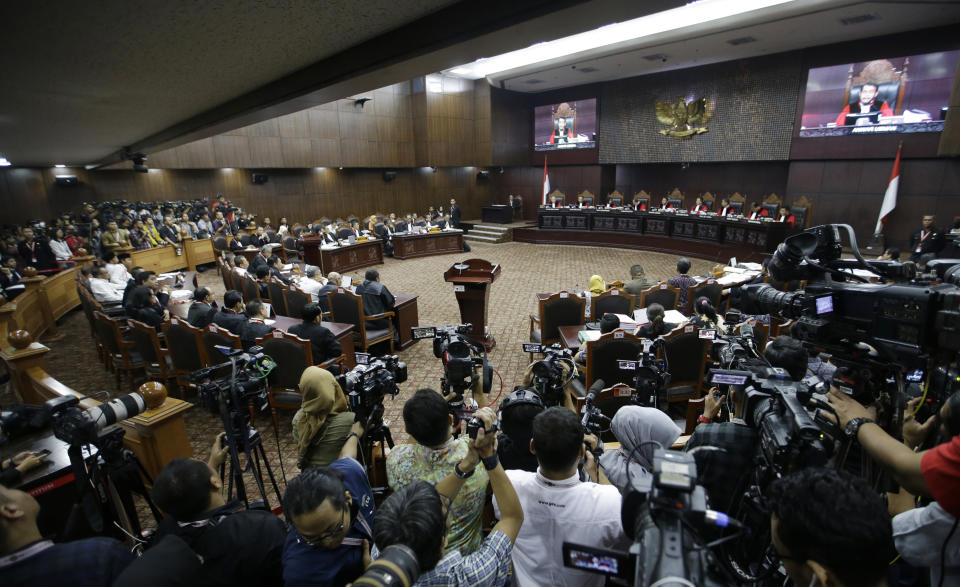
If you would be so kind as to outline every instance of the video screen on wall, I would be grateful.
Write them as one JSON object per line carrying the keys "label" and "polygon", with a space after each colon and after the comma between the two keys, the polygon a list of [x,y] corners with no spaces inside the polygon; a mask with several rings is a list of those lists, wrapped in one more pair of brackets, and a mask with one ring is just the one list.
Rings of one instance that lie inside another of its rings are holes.
{"label": "video screen on wall", "polygon": [[597,115],[597,102],[596,98],[535,107],[534,112],[534,147],[536,151],[545,151],[575,149],[596,149]]}
{"label": "video screen on wall", "polygon": [[939,132],[943,129],[955,72],[960,54],[960,50],[881,59],[809,69],[799,137],[813,137],[894,133]]}

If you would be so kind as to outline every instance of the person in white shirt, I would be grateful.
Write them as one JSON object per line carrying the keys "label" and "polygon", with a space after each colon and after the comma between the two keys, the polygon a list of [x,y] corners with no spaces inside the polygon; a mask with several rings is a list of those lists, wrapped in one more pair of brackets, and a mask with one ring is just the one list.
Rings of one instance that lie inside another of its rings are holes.
{"label": "person in white shirt", "polygon": [[307,266],[303,276],[296,283],[299,289],[311,295],[314,302],[318,301],[318,293],[324,283],[315,279],[319,270],[316,266]]}
{"label": "person in white shirt", "polygon": [[64,238],[63,229],[57,228],[54,236],[50,239],[48,244],[51,251],[57,261],[67,261],[72,258],[73,254]]}
{"label": "person in white shirt", "polygon": [[[578,471],[579,461],[586,456],[585,470],[592,480],[603,480],[593,455],[585,449],[583,429],[575,413],[564,407],[552,407],[538,414],[533,421],[533,433],[530,448],[537,458],[539,465],[537,473],[511,469],[507,474],[523,505],[524,520],[512,554],[515,584],[520,587],[548,586],[555,587],[602,587],[605,577],[565,567],[563,563],[562,544],[566,541],[595,547],[626,550],[631,545],[621,526],[621,495],[613,485],[581,481]],[[494,509],[499,516],[499,507],[494,497]]]}
{"label": "person in white shirt", "polygon": [[123,298],[122,290],[119,290],[112,284],[108,280],[109,275],[105,267],[97,267],[93,270],[93,274],[89,281],[91,291],[98,302],[105,303],[121,302]]}
{"label": "person in white shirt", "polygon": [[282,237],[288,233],[289,229],[287,218],[283,217],[279,220],[279,225],[277,231],[278,236]]}
{"label": "person in white shirt", "polygon": [[[105,263],[104,267],[109,277],[109,283],[116,288],[125,288],[128,282],[132,278],[125,265],[121,264],[118,255],[113,251],[109,251],[103,254],[103,259]],[[125,256],[129,259],[129,254]]]}

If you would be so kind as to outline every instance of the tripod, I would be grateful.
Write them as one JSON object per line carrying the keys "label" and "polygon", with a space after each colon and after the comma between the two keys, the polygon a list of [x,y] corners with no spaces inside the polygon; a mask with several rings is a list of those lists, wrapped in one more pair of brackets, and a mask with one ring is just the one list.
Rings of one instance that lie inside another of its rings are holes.
{"label": "tripod", "polygon": [[[226,442],[229,448],[230,466],[227,489],[227,501],[236,498],[242,500],[248,509],[250,505],[244,480],[244,473],[252,473],[264,505],[269,509],[269,503],[263,474],[266,470],[279,505],[283,502],[276,479],[266,455],[261,436],[258,430],[250,424],[247,413],[232,412],[225,397],[221,394],[219,403],[221,416],[224,426]],[[241,466],[239,456],[241,452],[247,454],[246,467]],[[221,479],[224,477],[226,462],[220,468]],[[240,407],[234,401],[232,405]],[[231,389],[231,396],[236,392]]]}
{"label": "tripod", "polygon": [[[374,494],[385,493],[387,485],[385,470],[381,471],[380,466],[384,461],[383,443],[390,449],[394,448],[394,443],[390,429],[383,421],[382,416],[384,408],[380,403],[372,411],[367,421],[367,427],[360,450],[361,457],[369,472],[369,478]],[[380,459],[375,458],[374,448],[379,445],[380,449]]]}

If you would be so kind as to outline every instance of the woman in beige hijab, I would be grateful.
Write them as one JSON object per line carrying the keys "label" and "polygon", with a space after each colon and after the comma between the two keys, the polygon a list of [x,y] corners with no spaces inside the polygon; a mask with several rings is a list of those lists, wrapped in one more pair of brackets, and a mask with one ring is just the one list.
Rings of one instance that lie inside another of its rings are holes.
{"label": "woman in beige hijab", "polygon": [[354,419],[354,414],[348,410],[347,400],[341,388],[329,371],[312,365],[303,371],[299,385],[302,396],[302,405],[293,418],[293,436],[297,445],[298,465],[302,470],[316,466],[326,466],[338,458],[341,448],[350,432]]}

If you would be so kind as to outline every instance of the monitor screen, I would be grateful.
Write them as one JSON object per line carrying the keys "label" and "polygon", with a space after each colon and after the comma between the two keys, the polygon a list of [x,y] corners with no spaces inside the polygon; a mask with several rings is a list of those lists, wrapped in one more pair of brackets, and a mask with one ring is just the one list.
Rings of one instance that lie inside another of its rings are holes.
{"label": "monitor screen", "polygon": [[942,132],[960,51],[956,50],[902,57],[878,59],[809,69],[799,137],[812,137],[885,134],[889,133]]}
{"label": "monitor screen", "polygon": [[596,149],[597,115],[597,99],[573,101],[534,107],[534,147],[536,151],[544,151],[574,149]]}

